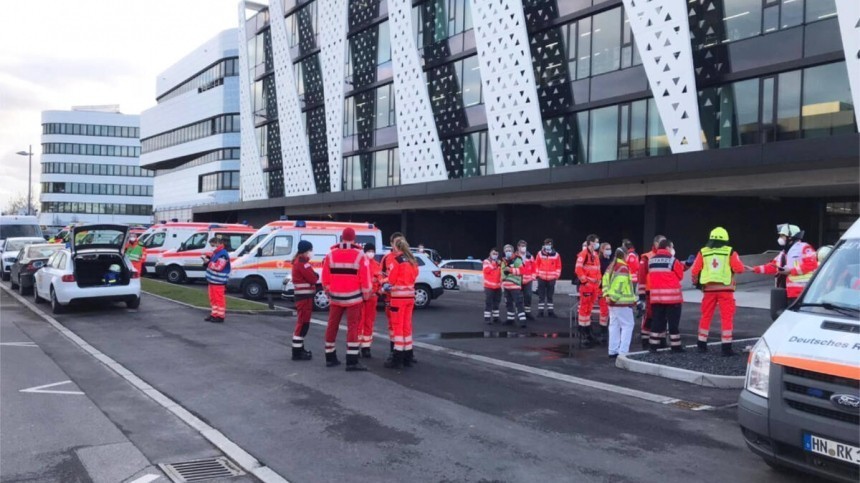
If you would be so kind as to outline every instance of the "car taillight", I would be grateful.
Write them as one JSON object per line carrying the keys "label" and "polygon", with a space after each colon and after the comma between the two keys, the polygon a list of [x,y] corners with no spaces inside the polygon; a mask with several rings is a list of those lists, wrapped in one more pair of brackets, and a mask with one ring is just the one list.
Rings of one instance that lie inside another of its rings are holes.
{"label": "car taillight", "polygon": [[432,272],[435,277],[440,278],[441,276],[441,271],[439,270],[437,270]]}
{"label": "car taillight", "polygon": [[75,282],[75,276],[72,274],[62,275],[61,280],[63,282]]}
{"label": "car taillight", "polygon": [[136,279],[140,278],[140,272],[136,271],[132,271],[131,273],[131,277],[132,279]]}

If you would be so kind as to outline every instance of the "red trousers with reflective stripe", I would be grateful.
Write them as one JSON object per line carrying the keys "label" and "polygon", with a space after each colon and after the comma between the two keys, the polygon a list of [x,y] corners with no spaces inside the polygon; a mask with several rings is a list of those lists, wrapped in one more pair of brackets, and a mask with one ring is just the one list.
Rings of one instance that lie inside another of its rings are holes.
{"label": "red trousers with reflective stripe", "polygon": [[415,303],[413,298],[406,298],[400,299],[396,298],[392,298],[391,302],[390,313],[391,328],[393,336],[392,339],[395,351],[405,351],[412,350],[413,346],[412,337],[412,317]]}
{"label": "red trousers with reflective stripe", "polygon": [[603,295],[602,289],[598,291],[599,318],[599,324],[604,327],[608,326],[609,320],[609,308],[607,300]]}
{"label": "red trousers with reflective stripe", "polygon": [[328,323],[325,335],[325,340],[327,352],[334,349],[334,345],[336,342],[340,322],[344,314],[346,314],[347,322],[347,346],[358,346],[362,312],[362,303],[358,303],[347,307],[335,305],[330,305]]}
{"label": "red trousers with reflective stripe", "polygon": [[294,332],[294,337],[302,338],[306,335],[312,315],[313,305],[313,299],[303,299],[305,300],[296,301],[297,320]]}
{"label": "red trousers with reflective stripe", "polygon": [[[583,326],[589,326],[591,323],[593,307],[598,300],[600,291],[599,287],[595,284],[591,283],[584,283],[580,285],[580,297],[578,315],[578,325]],[[608,306],[607,308],[607,319],[608,317]]]}
{"label": "red trousers with reflective stripe", "polygon": [[208,284],[208,294],[211,307],[211,317],[225,318],[226,311],[225,290],[225,285],[213,284]]}
{"label": "red trousers with reflective stripe", "polygon": [[701,306],[702,314],[699,325],[698,340],[706,342],[708,338],[710,327],[715,310],[719,306],[721,325],[721,342],[731,342],[733,337],[733,320],[736,310],[736,304],[733,291],[715,291],[709,292],[705,291]]}
{"label": "red trousers with reflective stripe", "polygon": [[362,309],[362,316],[359,339],[362,348],[370,348],[372,343],[374,326],[377,313],[378,296],[373,296],[363,302]]}

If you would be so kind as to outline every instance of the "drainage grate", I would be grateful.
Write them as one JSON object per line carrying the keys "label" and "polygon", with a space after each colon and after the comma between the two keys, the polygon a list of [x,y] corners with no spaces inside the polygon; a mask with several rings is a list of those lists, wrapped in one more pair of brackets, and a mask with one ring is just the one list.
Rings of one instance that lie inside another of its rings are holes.
{"label": "drainage grate", "polygon": [[159,464],[159,466],[164,472],[173,482],[178,483],[201,481],[217,478],[228,478],[246,474],[232,462],[224,457],[215,458],[167,464]]}

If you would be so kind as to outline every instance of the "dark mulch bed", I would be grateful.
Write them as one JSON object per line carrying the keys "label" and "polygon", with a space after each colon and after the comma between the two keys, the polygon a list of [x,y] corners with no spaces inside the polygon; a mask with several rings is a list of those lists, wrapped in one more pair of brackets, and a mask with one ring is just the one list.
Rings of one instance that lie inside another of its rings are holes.
{"label": "dark mulch bed", "polygon": [[720,350],[720,344],[709,344],[709,352],[700,354],[695,347],[687,347],[685,353],[676,353],[661,350],[657,354],[645,353],[632,354],[627,357],[631,359],[710,374],[730,376],[745,376],[748,355],[746,350],[754,345],[756,341],[734,342],[733,347],[737,355],[730,357],[722,357]]}

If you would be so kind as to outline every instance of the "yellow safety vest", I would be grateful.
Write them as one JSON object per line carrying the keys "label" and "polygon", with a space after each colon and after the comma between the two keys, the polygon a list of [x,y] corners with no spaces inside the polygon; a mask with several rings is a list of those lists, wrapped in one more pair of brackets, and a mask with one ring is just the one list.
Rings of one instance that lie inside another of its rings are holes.
{"label": "yellow safety vest", "polygon": [[728,286],[732,285],[732,272],[730,262],[732,247],[727,246],[716,248],[710,248],[706,247],[701,249],[703,261],[703,267],[699,277],[699,283],[703,285],[710,283],[718,283]]}

